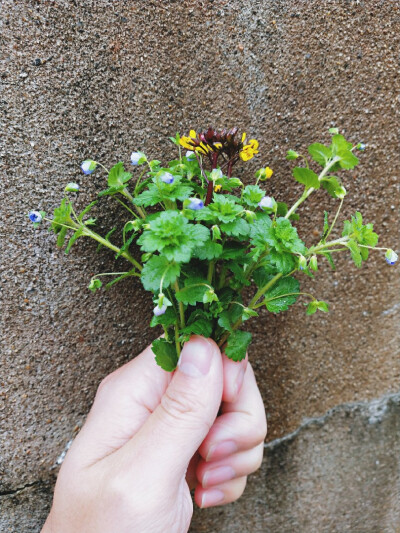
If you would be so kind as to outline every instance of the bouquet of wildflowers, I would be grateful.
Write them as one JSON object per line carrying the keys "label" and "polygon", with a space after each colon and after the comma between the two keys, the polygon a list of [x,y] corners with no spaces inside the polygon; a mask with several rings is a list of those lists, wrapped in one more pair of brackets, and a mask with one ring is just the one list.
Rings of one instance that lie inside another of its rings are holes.
{"label": "bouquet of wildflowers", "polygon": [[[41,211],[31,211],[28,216],[36,228],[42,220],[48,220],[57,238],[57,245],[62,248],[68,236],[66,254],[78,239],[88,236],[115,253],[115,259],[124,258],[127,269],[121,272],[96,274],[89,282],[91,292],[101,289],[104,279],[110,278],[106,289],[130,276],[139,277],[144,288],[153,295],[154,315],[149,326],[162,326],[165,336],[154,341],[152,346],[156,361],[164,370],[173,371],[176,367],[183,344],[194,334],[212,337],[231,359],[238,361],[244,358],[252,336],[244,328],[244,323],[257,315],[262,306],[272,313],[284,312],[300,298],[306,302],[306,314],[329,311],[327,303],[300,289],[299,274],[313,277],[321,260],[326,260],[334,270],[335,254],[348,251],[358,267],[367,260],[370,250],[382,250],[389,265],[396,263],[397,255],[392,249],[377,248],[378,238],[371,223],[364,224],[362,216],[358,211],[345,223],[340,237],[332,239],[331,234],[337,222],[346,192],[337,173],[343,169],[352,169],[359,162],[354,152],[366,149],[363,143],[352,145],[335,128],[330,130],[332,137],[329,145],[315,143],[308,146],[308,157],[289,149],[286,159],[301,161],[293,170],[293,176],[302,188],[301,195],[291,207],[269,196],[263,185],[274,175],[269,167],[260,168],[255,174],[255,183],[246,186],[235,174],[237,167],[258,154],[258,142],[253,139],[246,142],[246,134],[239,135],[237,128],[221,131],[211,128],[201,132],[191,130],[188,136],[170,138],[177,147],[179,156],[165,165],[160,160],[149,160],[143,152],[132,152],[131,159],[135,174],[126,171],[123,162],[119,162],[109,170],[95,160],[85,160],[81,166],[83,173],[90,174],[100,167],[107,174],[107,188],[99,193],[99,197],[110,196],[124,206],[126,218],[121,223],[121,235],[116,239],[116,227],[103,236],[94,230],[96,219],[89,217],[96,200],[77,214],[69,193],[79,193],[79,184],[69,183],[65,188],[65,195],[51,220]],[[297,209],[312,193],[321,188],[338,201],[338,208],[332,217],[326,212],[319,242],[309,247],[299,236],[295,224],[299,219]],[[139,261],[137,246],[143,252]]]}

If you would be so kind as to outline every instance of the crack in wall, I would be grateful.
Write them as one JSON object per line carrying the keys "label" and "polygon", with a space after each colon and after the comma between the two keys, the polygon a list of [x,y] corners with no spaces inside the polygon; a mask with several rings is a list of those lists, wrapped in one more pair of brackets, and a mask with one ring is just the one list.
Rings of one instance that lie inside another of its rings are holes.
{"label": "crack in wall", "polygon": [[34,486],[40,485],[43,483],[41,479],[37,481],[31,482],[21,487],[16,488],[3,491],[0,492],[0,498],[5,497],[14,496],[19,494],[25,490]]}

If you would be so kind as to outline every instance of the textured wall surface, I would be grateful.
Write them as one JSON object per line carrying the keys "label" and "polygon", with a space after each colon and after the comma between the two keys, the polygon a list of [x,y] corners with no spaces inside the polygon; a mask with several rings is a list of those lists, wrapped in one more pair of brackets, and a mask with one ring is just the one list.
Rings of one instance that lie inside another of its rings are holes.
{"label": "textured wall surface", "polygon": [[[86,287],[91,274],[113,268],[112,256],[106,252],[96,254],[92,242],[79,243],[68,257],[56,249],[53,235],[32,229],[24,216],[31,207],[53,211],[68,180],[80,183],[82,205],[105,185],[101,172],[83,177],[78,164],[89,156],[108,164],[128,159],[132,149],[143,149],[152,157],[167,158],[174,153],[166,137],[190,127],[238,125],[260,141],[261,155],[247,167],[244,179],[250,178],[254,169],[266,163],[275,170],[269,191],[278,199],[294,200],[300,190],[290,178],[290,164],[283,159],[287,148],[302,150],[312,141],[328,142],[327,128],[337,125],[351,140],[369,143],[359,167],[343,176],[348,193],[343,215],[348,216],[360,208],[367,221],[374,221],[382,242],[399,249],[399,83],[398,70],[400,9],[397,1],[295,1],[130,1],[2,0],[0,15],[0,100],[1,124],[0,151],[2,227],[2,346],[0,361],[0,531],[37,532],[48,508],[56,461],[84,419],[101,378],[146,347],[155,333],[147,327],[152,303],[133,279],[106,293],[88,294]],[[359,271],[344,257],[333,274],[326,265],[303,285],[331,303],[330,315],[305,317],[301,304],[281,317],[265,313],[253,326],[254,340],[250,355],[265,402],[269,424],[267,455],[263,471],[252,479],[242,501],[225,509],[197,513],[192,531],[300,531],[396,532],[400,529],[398,463],[392,452],[400,449],[398,402],[393,401],[383,415],[385,423],[369,426],[360,407],[323,415],[337,405],[359,402],[368,409],[376,399],[399,390],[400,360],[400,270],[387,267],[381,256],[375,256]],[[300,210],[302,237],[321,231],[323,209],[334,209],[334,202],[320,191]],[[103,200],[109,218],[99,220],[106,227],[119,218],[119,209],[109,200]],[[366,487],[375,477],[382,496],[365,500]],[[302,425],[303,418],[326,416],[323,424]],[[372,460],[375,451],[386,466],[380,470]],[[295,438],[278,440],[301,427]],[[326,468],[332,473],[331,485],[325,481]],[[341,501],[350,509],[341,513]]]}

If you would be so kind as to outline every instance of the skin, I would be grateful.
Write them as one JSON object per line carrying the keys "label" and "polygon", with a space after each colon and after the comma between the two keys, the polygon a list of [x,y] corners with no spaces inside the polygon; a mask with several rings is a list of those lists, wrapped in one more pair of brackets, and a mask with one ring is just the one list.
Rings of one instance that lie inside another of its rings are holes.
{"label": "skin", "polygon": [[251,366],[246,359],[238,364],[223,356],[212,340],[194,335],[184,346],[177,370],[172,375],[156,365],[150,346],[134,359],[105,378],[98,389],[94,403],[85,423],[66,456],[57,480],[52,508],[41,533],[133,533],[187,533],[194,510],[190,490],[194,489],[194,501],[202,508],[230,503],[238,499],[244,491],[248,475],[258,469],[262,461],[266,424],[264,407]]}

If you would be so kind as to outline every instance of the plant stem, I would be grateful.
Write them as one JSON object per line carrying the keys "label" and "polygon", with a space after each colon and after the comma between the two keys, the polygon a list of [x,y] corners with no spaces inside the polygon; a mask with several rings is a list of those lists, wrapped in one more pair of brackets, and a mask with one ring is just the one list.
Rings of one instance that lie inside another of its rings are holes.
{"label": "plant stem", "polygon": [[[180,301],[178,301],[179,312],[180,316],[180,324],[181,328],[184,328],[185,326],[185,321],[183,303]],[[179,286],[177,279],[174,284],[174,286],[175,292],[179,292],[180,289]]]}
{"label": "plant stem", "polygon": [[207,280],[210,285],[212,285],[212,281],[213,277],[214,269],[215,262],[210,260],[208,268]]}
{"label": "plant stem", "polygon": [[175,323],[175,341],[178,358],[179,358],[181,351],[181,347],[179,341],[179,332],[178,325],[179,324]]}
{"label": "plant stem", "polygon": [[259,299],[262,296],[281,278],[283,274],[279,273],[273,277],[267,284],[259,289],[251,301],[248,307],[252,309]]}
{"label": "plant stem", "polygon": [[[114,245],[109,241],[105,239],[85,226],[82,226],[83,234],[92,238],[104,246],[107,247],[117,253],[120,253],[120,248]],[[140,271],[144,268],[126,251],[121,253],[121,257],[122,256],[129,261]]]}
{"label": "plant stem", "polygon": [[[292,292],[294,293],[289,293],[281,295],[268,299],[267,301],[271,301],[282,298],[287,297],[285,296],[304,295],[310,297],[314,302],[316,299],[312,294],[305,292]],[[253,309],[256,309],[260,307],[265,304],[265,300],[261,302],[253,307]]]}
{"label": "plant stem", "polygon": [[346,236],[329,242],[328,243],[324,243],[315,247],[311,247],[308,254],[305,255],[312,255],[312,254],[329,247],[347,243],[348,242],[351,236]]}
{"label": "plant stem", "polygon": [[131,201],[141,218],[145,219],[146,217],[146,216],[142,209],[138,206],[134,204],[134,199],[127,189],[126,188],[122,190],[122,194]]}
{"label": "plant stem", "polygon": [[[312,187],[310,188],[305,190],[300,198],[295,203],[286,214],[284,217],[288,219],[296,210],[298,206],[308,198],[315,189]],[[321,181],[325,176],[333,165],[339,160],[335,157],[327,164],[319,175],[317,180]]]}
{"label": "plant stem", "polygon": [[343,204],[344,198],[342,198],[340,204],[333,221],[327,233],[324,238],[324,241],[327,241],[326,240],[332,231],[334,227],[341,209]]}

